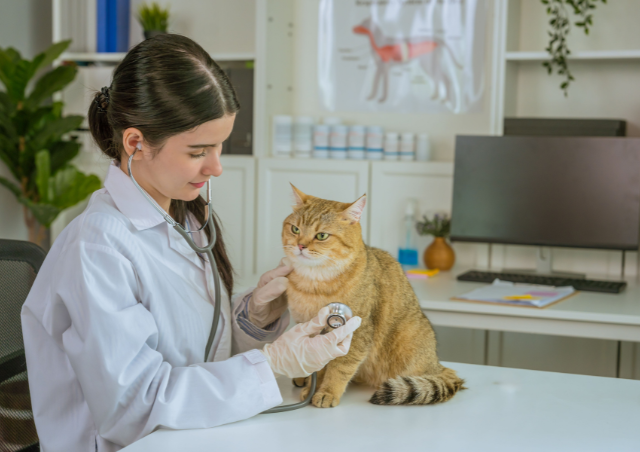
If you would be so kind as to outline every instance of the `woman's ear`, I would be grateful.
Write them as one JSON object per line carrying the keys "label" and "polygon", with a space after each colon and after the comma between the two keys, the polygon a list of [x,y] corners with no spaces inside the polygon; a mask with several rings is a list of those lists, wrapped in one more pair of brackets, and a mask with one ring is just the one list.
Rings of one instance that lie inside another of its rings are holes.
{"label": "woman's ear", "polygon": [[357,223],[359,222],[365,206],[366,202],[366,194],[362,196],[348,207],[348,208],[343,211],[343,214],[347,220],[349,220],[351,224]]}
{"label": "woman's ear", "polygon": [[141,160],[145,151],[144,146],[143,134],[141,133],[139,129],[131,127],[126,129],[123,133],[123,145],[126,156],[126,158],[130,157],[138,148],[139,150],[134,157],[134,160]]}

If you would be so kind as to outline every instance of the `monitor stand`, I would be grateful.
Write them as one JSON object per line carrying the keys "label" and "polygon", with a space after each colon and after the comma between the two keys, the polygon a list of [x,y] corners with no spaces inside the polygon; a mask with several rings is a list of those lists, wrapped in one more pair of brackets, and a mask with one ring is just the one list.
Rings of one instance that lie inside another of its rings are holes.
{"label": "monitor stand", "polygon": [[567,272],[557,272],[552,270],[553,255],[551,247],[536,247],[536,270],[528,269],[504,269],[503,273],[509,273],[532,274],[544,276],[563,277],[569,278],[586,279],[586,274]]}

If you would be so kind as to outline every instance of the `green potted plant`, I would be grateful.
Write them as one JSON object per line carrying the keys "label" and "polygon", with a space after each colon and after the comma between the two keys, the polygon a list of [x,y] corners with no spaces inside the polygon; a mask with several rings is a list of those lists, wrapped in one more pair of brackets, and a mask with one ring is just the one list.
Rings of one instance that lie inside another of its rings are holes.
{"label": "green potted plant", "polygon": [[438,269],[444,271],[451,269],[455,262],[455,252],[446,239],[449,237],[451,221],[447,213],[435,213],[431,219],[424,215],[423,220],[416,223],[417,231],[419,235],[433,235],[434,239],[430,246],[426,248],[423,257],[426,268],[431,269]]}
{"label": "green potted plant", "polygon": [[69,163],[79,152],[81,145],[73,138],[68,137],[68,133],[78,128],[83,120],[82,116],[62,115],[63,102],[51,101],[52,95],[67,86],[75,77],[77,70],[76,65],[62,65],[46,72],[30,84],[35,75],[48,66],[69,46],[70,40],[54,44],[31,60],[23,59],[18,51],[12,48],[0,48],[0,81],[4,86],[4,91],[0,91],[0,157],[13,176],[14,181],[0,176],[0,184],[12,192],[24,207],[25,221],[29,230],[29,240],[48,250],[49,244],[49,227],[60,212],[80,202],[101,186],[100,179],[94,175],[85,175]]}
{"label": "green potted plant", "polygon": [[139,6],[137,18],[144,31],[145,40],[159,34],[167,33],[168,27],[169,9],[164,9],[154,2],[150,5],[144,4]]}

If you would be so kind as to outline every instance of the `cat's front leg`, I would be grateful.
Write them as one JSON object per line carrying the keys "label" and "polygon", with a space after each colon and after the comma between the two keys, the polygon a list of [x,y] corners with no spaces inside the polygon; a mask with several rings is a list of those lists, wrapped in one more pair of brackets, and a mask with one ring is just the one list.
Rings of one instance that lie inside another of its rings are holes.
{"label": "cat's front leg", "polygon": [[[307,398],[311,388],[312,377],[310,375],[309,377],[297,379],[294,379],[294,385],[298,387],[303,387],[301,393],[300,400],[303,401]],[[324,375],[326,370],[326,367],[317,372],[316,390],[319,388],[323,380]]]}
{"label": "cat's front leg", "polygon": [[356,373],[361,363],[365,360],[367,353],[367,348],[360,337],[359,341],[354,337],[349,353],[330,362],[323,370],[324,372],[322,382],[318,384],[318,389],[312,399],[312,404],[317,407],[324,408],[337,406],[340,402],[341,397],[344,393],[348,384],[352,379]]}

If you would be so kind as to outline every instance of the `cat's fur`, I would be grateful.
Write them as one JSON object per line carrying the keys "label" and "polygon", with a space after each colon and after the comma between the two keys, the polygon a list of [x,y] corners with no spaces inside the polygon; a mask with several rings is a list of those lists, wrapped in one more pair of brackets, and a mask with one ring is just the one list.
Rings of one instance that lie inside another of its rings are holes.
{"label": "cat's fur", "polygon": [[[359,221],[365,204],[365,195],[352,204],[324,200],[306,195],[293,187],[296,204],[293,212],[283,223],[282,239],[285,251],[295,269],[289,274],[287,293],[290,312],[297,322],[305,322],[316,316],[319,310],[331,302],[340,302],[350,306],[354,315],[362,318],[362,325],[355,331],[348,355],[332,360],[318,375],[318,389],[311,402],[318,407],[336,407],[350,380],[378,388],[370,400],[373,404],[429,404],[447,401],[462,387],[463,382],[454,371],[441,365],[437,357],[435,334],[398,262],[385,251],[367,246],[363,243]],[[329,238],[321,242],[316,236],[319,232],[330,233]],[[308,395],[310,382],[308,378],[302,394],[303,400]],[[293,382],[299,386],[305,384],[302,378]],[[292,226],[299,228],[299,233],[293,233]]]}

